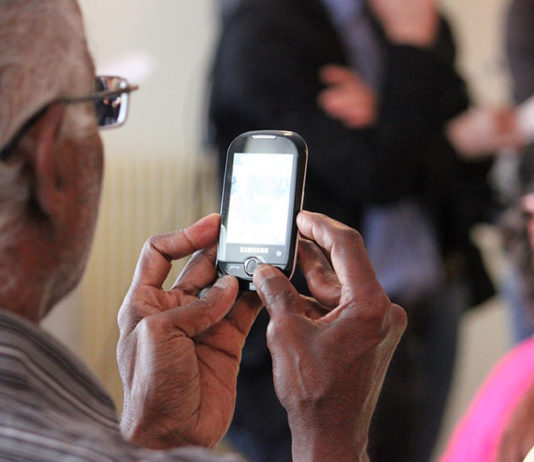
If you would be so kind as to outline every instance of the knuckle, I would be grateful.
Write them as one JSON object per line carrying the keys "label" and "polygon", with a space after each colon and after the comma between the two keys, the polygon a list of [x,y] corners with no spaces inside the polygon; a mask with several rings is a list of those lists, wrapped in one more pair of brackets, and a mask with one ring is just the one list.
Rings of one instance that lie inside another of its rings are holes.
{"label": "knuckle", "polygon": [[130,328],[132,324],[135,324],[142,317],[142,313],[137,304],[133,301],[134,295],[133,297],[131,289],[127,294],[117,314],[117,320],[120,331],[121,330]]}
{"label": "knuckle", "polygon": [[318,222],[322,223],[324,230],[328,230],[328,232],[337,239],[341,239],[345,241],[350,241],[363,242],[363,238],[358,231],[351,227],[333,219],[323,214],[316,214]]}
{"label": "knuckle", "polygon": [[117,321],[120,329],[121,329],[125,328],[127,324],[129,324],[131,317],[132,319],[132,313],[133,315],[131,308],[127,305],[122,305],[118,312],[117,317]]}
{"label": "knuckle", "polygon": [[389,336],[391,329],[391,313],[393,305],[387,295],[381,290],[377,290],[358,300],[352,302],[355,309],[353,312],[353,320],[358,327],[359,331],[365,333],[365,337],[369,339],[375,339],[378,344],[381,340]]}
{"label": "knuckle", "polygon": [[310,220],[313,224],[323,224],[327,223],[331,220],[329,217],[322,213],[316,212],[308,212],[308,216]]}
{"label": "knuckle", "polygon": [[162,235],[153,235],[146,239],[146,240],[143,246],[142,253],[142,254],[147,255],[153,254],[155,252],[159,252],[159,244],[162,238]]}
{"label": "knuckle", "polygon": [[354,242],[358,245],[362,245],[363,243],[363,238],[359,232],[353,228],[352,228],[345,226],[340,230],[340,237],[346,241],[347,242]]}
{"label": "knuckle", "polygon": [[255,281],[257,289],[266,296],[270,295],[274,291],[280,286],[280,275],[275,272],[269,272],[263,271],[261,274],[261,279]]}
{"label": "knuckle", "polygon": [[391,304],[392,320],[393,327],[397,328],[401,334],[406,329],[408,322],[408,317],[406,311],[400,306],[396,304]]}
{"label": "knuckle", "polygon": [[196,249],[184,229],[180,229],[173,232],[159,234],[150,236],[145,242],[143,249],[143,253],[153,254],[155,253],[161,255],[170,262],[174,259],[163,249],[169,247],[170,242],[177,242],[181,240],[185,240],[191,245],[193,249]]}
{"label": "knuckle", "polygon": [[284,304],[286,307],[295,302],[294,298],[294,294],[289,288],[284,288],[279,290],[269,291],[266,294],[266,304],[269,306]]}
{"label": "knuckle", "polygon": [[351,240],[357,240],[361,238],[360,233],[353,228],[345,224],[335,220],[329,219],[325,215],[325,219],[329,221],[331,225],[330,226],[333,233],[340,238]]}
{"label": "knuckle", "polygon": [[152,335],[163,330],[164,326],[164,322],[160,317],[156,316],[149,316],[144,318],[140,321],[138,325],[138,329],[144,333]]}
{"label": "knuckle", "polygon": [[267,274],[263,273],[262,278],[257,282],[256,287],[258,293],[261,297],[267,309],[282,307],[286,310],[298,302],[298,295],[295,289],[287,279],[281,273],[272,271]]}
{"label": "knuckle", "polygon": [[220,304],[224,304],[224,295],[220,290],[217,294],[210,298],[209,300],[205,298],[197,298],[187,303],[187,308],[189,311],[198,310],[205,310],[211,308]]}
{"label": "knuckle", "polygon": [[384,294],[382,300],[377,300],[376,318],[370,322],[374,321],[377,331],[380,332],[380,337],[384,339],[399,339],[406,327],[407,323],[407,315],[404,309],[390,301],[388,297]]}
{"label": "knuckle", "polygon": [[148,316],[139,321],[137,328],[138,333],[143,340],[150,344],[162,339],[167,338],[172,331],[172,327],[163,316],[154,315],[152,316]]}
{"label": "knuckle", "polygon": [[377,291],[364,302],[362,308],[359,312],[360,321],[371,326],[376,326],[381,328],[385,323],[391,303],[386,294],[382,291]]}
{"label": "knuckle", "polygon": [[311,275],[314,277],[318,277],[320,281],[324,281],[327,287],[333,291],[340,293],[342,288],[335,274],[331,269],[326,267],[323,265],[319,265],[314,268],[315,273]]}
{"label": "knuckle", "polygon": [[157,248],[157,245],[161,238],[161,235],[152,235],[146,239],[144,246],[145,249],[148,249]]}
{"label": "knuckle", "polygon": [[267,341],[269,345],[279,345],[281,341],[286,340],[290,337],[295,330],[291,315],[283,314],[275,317],[271,317],[267,329],[266,335]]}

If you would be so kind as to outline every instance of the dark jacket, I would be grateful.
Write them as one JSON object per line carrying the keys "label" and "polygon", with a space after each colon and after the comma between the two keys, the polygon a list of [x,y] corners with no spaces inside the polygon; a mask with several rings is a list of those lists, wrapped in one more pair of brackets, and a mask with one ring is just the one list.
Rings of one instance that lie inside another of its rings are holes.
{"label": "dark jacket", "polygon": [[517,103],[521,103],[534,94],[534,2],[531,0],[511,0],[506,18],[506,52],[514,98]]}
{"label": "dark jacket", "polygon": [[384,40],[386,51],[385,84],[381,93],[378,123],[369,129],[350,130],[328,116],[318,106],[316,100],[323,87],[318,78],[319,69],[328,64],[347,65],[345,50],[321,2],[317,0],[245,0],[226,18],[213,66],[213,81],[210,105],[210,117],[214,140],[223,166],[227,145],[241,132],[258,129],[283,129],[296,131],[306,139],[310,150],[304,208],[327,214],[356,228],[360,227],[362,210],[366,205],[389,203],[408,197],[420,199],[431,213],[444,257],[452,254],[473,257],[480,268],[479,256],[469,242],[469,229],[482,218],[490,196],[486,183],[487,163],[467,163],[460,161],[443,135],[444,123],[468,107],[468,99],[464,83],[453,68],[455,53],[450,31],[444,20],[434,49],[425,50],[410,46],[393,45]]}

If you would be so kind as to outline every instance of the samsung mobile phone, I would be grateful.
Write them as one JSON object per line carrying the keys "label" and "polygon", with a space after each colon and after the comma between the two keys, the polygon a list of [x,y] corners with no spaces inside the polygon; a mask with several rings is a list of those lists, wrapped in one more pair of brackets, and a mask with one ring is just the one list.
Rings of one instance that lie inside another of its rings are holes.
{"label": "samsung mobile phone", "polygon": [[296,257],[297,236],[296,217],[302,206],[308,152],[306,144],[302,137],[291,131],[255,131],[242,134],[233,141],[228,148],[223,186],[221,206],[221,223],[217,259],[217,267],[220,275],[232,275],[238,278],[243,289],[254,290],[252,275],[257,266],[261,264],[269,264],[277,267],[290,278],[294,272]]}

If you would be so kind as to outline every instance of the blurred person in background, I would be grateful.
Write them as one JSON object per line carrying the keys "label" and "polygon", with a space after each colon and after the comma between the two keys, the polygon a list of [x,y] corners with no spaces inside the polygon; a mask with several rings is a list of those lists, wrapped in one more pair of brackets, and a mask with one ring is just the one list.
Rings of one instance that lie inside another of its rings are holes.
{"label": "blurred person in background", "polygon": [[[439,462],[511,462],[534,462],[534,339],[531,335],[501,358],[484,381],[469,406],[467,411],[456,427]],[[525,249],[530,254],[534,249],[534,194],[530,193],[521,197],[521,207],[524,218],[524,233],[530,249]]]}
{"label": "blurred person in background", "polygon": [[[494,293],[478,253],[470,241],[469,232],[474,223],[482,219],[490,196],[486,178],[490,162],[464,162],[453,150],[445,134],[445,124],[469,106],[465,85],[454,69],[455,48],[448,24],[438,13],[434,0],[246,0],[238,2],[225,17],[213,67],[210,115],[213,138],[219,154],[221,179],[228,145],[241,132],[259,129],[284,129],[296,131],[306,139],[310,150],[305,198],[307,209],[325,213],[361,230],[380,281],[391,298],[407,308],[410,324],[392,363],[370,433],[370,456],[373,461],[427,461],[439,430],[453,370],[458,325],[461,313]],[[268,316],[262,312],[248,337],[238,382],[237,410],[228,435],[231,443],[255,462],[283,462],[291,460],[289,430],[283,408],[278,405],[272,384],[270,358],[264,337]],[[297,278],[294,284],[304,291],[304,284]]]}
{"label": "blurred person in background", "polygon": [[510,78],[513,101],[509,107],[500,108],[490,107],[473,107],[449,123],[447,130],[449,137],[459,152],[467,159],[473,159],[495,156],[495,162],[491,176],[497,198],[496,223],[502,235],[506,262],[504,274],[500,289],[502,295],[510,309],[513,342],[518,343],[534,334],[534,254],[528,241],[527,230],[528,219],[523,206],[523,195],[534,191],[534,86],[534,3],[530,0],[512,0],[508,6],[505,25],[504,44]]}
{"label": "blurred person in background", "polygon": [[239,0],[218,0],[217,5],[219,9],[219,13],[223,21],[232,14],[233,11],[236,7],[239,2]]}
{"label": "blurred person in background", "polygon": [[[505,251],[508,257],[508,267],[501,293],[510,306],[514,341],[518,342],[534,335],[534,255],[526,231],[528,218],[525,213],[523,196],[534,191],[534,136],[532,136],[534,124],[534,112],[530,108],[534,103],[534,3],[530,0],[512,0],[508,8],[505,35],[506,55],[511,78],[512,92],[517,112],[517,129],[519,140],[518,146],[501,156],[513,159],[515,176],[507,176],[504,181],[508,183],[500,188],[504,211],[499,220],[499,225],[502,231]],[[511,188],[512,180],[516,186]]]}
{"label": "blurred person in background", "polygon": [[532,418],[534,409],[534,315],[534,111],[534,3],[530,0],[511,0],[507,11],[504,42],[512,86],[513,104],[506,108],[483,107],[471,109],[450,123],[448,129],[449,136],[461,154],[467,158],[477,158],[496,155],[493,177],[501,210],[497,225],[502,234],[504,249],[507,260],[500,291],[511,310],[513,341],[518,344],[500,360],[489,374],[473,399],[466,413],[455,429],[440,462],[509,462],[534,461],[534,422]]}

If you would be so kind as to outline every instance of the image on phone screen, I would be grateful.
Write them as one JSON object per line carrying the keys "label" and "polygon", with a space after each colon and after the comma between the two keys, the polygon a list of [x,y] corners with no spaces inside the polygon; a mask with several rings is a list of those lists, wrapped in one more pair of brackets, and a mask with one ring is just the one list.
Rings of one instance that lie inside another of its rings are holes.
{"label": "image on phone screen", "polygon": [[294,166],[294,155],[290,154],[248,153],[234,153],[233,172],[231,183],[226,240],[228,244],[244,243],[252,245],[261,245],[282,246],[286,243],[287,235],[287,225],[292,212],[290,208],[293,202],[291,188]]}

